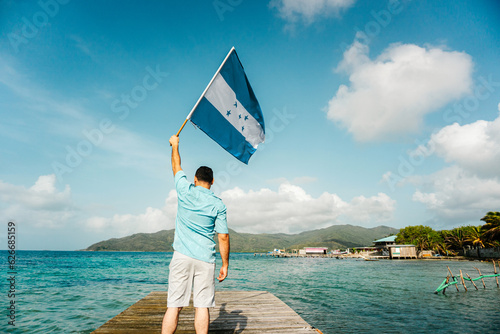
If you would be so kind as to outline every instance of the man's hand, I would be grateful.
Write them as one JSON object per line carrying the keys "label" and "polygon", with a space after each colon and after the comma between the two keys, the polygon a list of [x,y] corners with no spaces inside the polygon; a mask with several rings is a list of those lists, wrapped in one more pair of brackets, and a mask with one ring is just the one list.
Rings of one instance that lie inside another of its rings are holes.
{"label": "man's hand", "polygon": [[223,234],[219,233],[218,236],[219,245],[219,249],[222,261],[222,264],[219,275],[217,279],[221,282],[226,278],[228,273],[229,259],[230,247],[229,234]]}
{"label": "man's hand", "polygon": [[169,140],[169,142],[172,147],[172,153],[171,157],[172,167],[174,177],[178,171],[182,170],[181,165],[181,161],[179,151],[179,137],[175,135],[173,135]]}
{"label": "man's hand", "polygon": [[216,278],[220,281],[218,282],[222,282],[227,276],[228,272],[228,266],[223,266],[220,268],[220,272],[218,277]]}
{"label": "man's hand", "polygon": [[170,145],[173,147],[175,147],[179,145],[179,137],[175,135],[173,135],[169,140]]}

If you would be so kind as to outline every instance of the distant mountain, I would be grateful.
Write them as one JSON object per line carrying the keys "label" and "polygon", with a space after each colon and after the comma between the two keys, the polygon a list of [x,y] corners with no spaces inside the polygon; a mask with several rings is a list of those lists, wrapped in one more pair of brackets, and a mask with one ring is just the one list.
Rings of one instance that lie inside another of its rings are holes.
{"label": "distant mountain", "polygon": [[[329,247],[330,249],[345,248],[350,248],[358,246],[370,246],[374,240],[382,238],[386,236],[398,233],[398,229],[385,226],[380,226],[373,228],[364,228],[359,226],[347,225],[334,225],[324,229],[308,231],[297,234],[260,234],[240,233],[230,229],[229,232],[232,252],[267,252],[275,248],[286,249],[302,248],[308,246],[314,246]],[[96,243],[88,247],[86,251],[152,251],[163,252],[173,251],[172,245],[174,237],[174,230],[163,230],[155,233],[140,233],[121,238],[114,238]]]}

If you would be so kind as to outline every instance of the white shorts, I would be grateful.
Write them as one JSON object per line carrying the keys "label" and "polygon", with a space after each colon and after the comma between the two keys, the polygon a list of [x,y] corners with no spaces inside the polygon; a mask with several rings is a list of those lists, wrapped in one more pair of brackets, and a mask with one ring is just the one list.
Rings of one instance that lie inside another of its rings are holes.
{"label": "white shorts", "polygon": [[175,251],[169,266],[168,293],[167,307],[185,307],[189,306],[192,288],[193,290],[193,307],[207,308],[215,306],[214,293],[215,295],[215,263],[209,263],[194,259]]}

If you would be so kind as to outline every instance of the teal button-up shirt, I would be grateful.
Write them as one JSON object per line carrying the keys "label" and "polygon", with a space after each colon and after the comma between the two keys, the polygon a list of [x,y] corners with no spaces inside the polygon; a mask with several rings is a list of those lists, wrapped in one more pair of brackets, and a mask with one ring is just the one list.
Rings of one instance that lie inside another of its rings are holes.
{"label": "teal button-up shirt", "polygon": [[212,191],[200,186],[196,186],[188,181],[184,171],[178,171],[175,176],[175,183],[178,200],[178,204],[175,228],[175,234],[173,246],[174,250],[192,258],[211,263],[215,263],[215,242],[214,240],[215,232],[227,235],[228,231],[226,217],[226,208],[221,199],[215,196]]}

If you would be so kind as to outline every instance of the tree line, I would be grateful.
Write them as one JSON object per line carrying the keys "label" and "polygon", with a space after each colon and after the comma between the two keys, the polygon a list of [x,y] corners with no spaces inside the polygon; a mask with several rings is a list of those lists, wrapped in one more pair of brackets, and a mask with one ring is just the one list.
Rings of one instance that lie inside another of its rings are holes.
{"label": "tree line", "polygon": [[397,234],[396,243],[401,244],[412,244],[416,246],[417,250],[432,250],[440,254],[447,255],[456,255],[458,251],[462,251],[466,247],[483,248],[500,248],[500,212],[489,212],[480,220],[485,222],[485,224],[476,226],[464,226],[455,228],[451,230],[434,231],[431,227],[422,225],[405,227]]}

